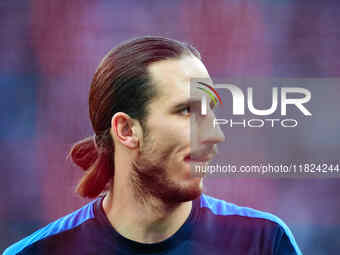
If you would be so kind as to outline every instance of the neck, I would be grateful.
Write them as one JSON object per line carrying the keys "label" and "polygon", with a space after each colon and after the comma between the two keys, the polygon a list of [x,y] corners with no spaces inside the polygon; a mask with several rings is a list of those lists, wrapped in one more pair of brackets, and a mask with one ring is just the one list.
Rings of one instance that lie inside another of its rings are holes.
{"label": "neck", "polygon": [[115,182],[113,192],[104,197],[103,206],[104,210],[112,226],[123,236],[131,240],[143,243],[153,243],[162,241],[172,236],[184,224],[185,220],[189,217],[192,206],[192,201],[173,204],[169,205],[156,198],[149,196],[148,198],[140,199],[133,195],[133,191],[129,185],[120,185]]}

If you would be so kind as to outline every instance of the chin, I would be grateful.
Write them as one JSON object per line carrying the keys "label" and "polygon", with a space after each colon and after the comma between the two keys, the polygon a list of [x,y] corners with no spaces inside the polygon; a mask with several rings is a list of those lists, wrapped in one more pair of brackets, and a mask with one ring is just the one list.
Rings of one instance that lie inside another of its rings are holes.
{"label": "chin", "polygon": [[195,199],[201,195],[203,191],[203,178],[201,177],[192,177],[191,179],[184,189],[183,188],[182,195],[183,201],[181,202],[190,201],[191,201]]}

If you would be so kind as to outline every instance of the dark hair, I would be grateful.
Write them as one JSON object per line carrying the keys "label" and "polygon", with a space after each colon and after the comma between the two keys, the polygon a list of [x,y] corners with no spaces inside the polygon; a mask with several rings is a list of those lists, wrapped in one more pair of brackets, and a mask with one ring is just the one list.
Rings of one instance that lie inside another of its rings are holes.
{"label": "dark hair", "polygon": [[68,157],[71,157],[72,161],[84,170],[85,174],[77,185],[76,190],[81,196],[91,198],[97,197],[101,193],[108,190],[112,185],[114,173],[114,144],[110,134],[111,120],[112,116],[117,112],[123,112],[127,114],[132,118],[139,120],[144,131],[145,129],[144,122],[148,114],[147,109],[147,105],[156,94],[155,88],[152,83],[147,71],[148,65],[155,62],[172,58],[178,58],[184,55],[193,55],[200,59],[200,55],[198,51],[190,45],[185,43],[163,37],[145,36],[125,42],[110,51],[103,59],[99,65],[93,77],[89,94],[89,112],[92,125],[95,135],[84,139],[74,144],[70,150]]}

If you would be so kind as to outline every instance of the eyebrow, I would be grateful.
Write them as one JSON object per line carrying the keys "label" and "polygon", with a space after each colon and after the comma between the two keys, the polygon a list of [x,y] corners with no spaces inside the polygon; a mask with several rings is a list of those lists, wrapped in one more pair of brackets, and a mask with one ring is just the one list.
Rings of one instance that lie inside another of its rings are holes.
{"label": "eyebrow", "polygon": [[200,99],[196,99],[192,98],[190,99],[184,100],[177,103],[171,108],[175,109],[179,109],[183,107],[187,106],[191,104],[198,103],[202,102],[201,101]]}
{"label": "eyebrow", "polygon": [[[188,98],[190,99],[184,100],[174,104],[174,106],[170,107],[174,110],[177,110],[187,106],[191,104],[200,103],[201,103],[201,98],[197,99],[198,98]],[[209,99],[209,105],[212,109],[215,105],[211,99]],[[202,82],[205,85],[208,86],[210,86],[206,84]],[[202,83],[200,82],[196,82],[199,84]]]}
{"label": "eyebrow", "polygon": [[[194,104],[201,103],[201,99],[191,98],[177,103],[175,104],[173,104],[175,105],[171,108],[175,110],[180,109],[189,105]],[[209,104],[211,108],[214,104],[212,100],[210,98],[209,103]]]}

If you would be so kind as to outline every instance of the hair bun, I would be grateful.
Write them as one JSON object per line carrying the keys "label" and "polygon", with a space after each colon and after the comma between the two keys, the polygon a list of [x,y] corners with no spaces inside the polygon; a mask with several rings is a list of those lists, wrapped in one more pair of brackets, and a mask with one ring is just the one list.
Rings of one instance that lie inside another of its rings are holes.
{"label": "hair bun", "polygon": [[83,169],[85,171],[87,170],[94,164],[98,157],[98,154],[97,149],[95,143],[94,136],[92,136],[84,139],[74,144],[71,149],[69,153],[68,157],[71,157],[72,161],[77,165]]}

